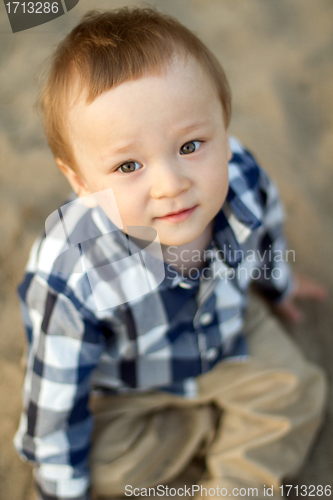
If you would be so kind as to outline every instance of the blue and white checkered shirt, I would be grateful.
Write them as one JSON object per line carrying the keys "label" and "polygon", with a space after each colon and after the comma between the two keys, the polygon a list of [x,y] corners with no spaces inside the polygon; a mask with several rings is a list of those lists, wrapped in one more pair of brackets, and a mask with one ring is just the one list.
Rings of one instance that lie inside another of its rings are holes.
{"label": "blue and white checkered shirt", "polygon": [[213,238],[207,250],[205,264],[198,272],[186,277],[159,259],[158,252],[145,251],[138,242],[115,227],[99,206],[90,208],[81,204],[79,211],[73,200],[48,218],[45,233],[37,240],[32,249],[24,280],[19,288],[24,320],[29,343],[24,391],[24,408],[15,444],[21,455],[37,464],[35,475],[42,499],[64,499],[87,500],[89,496],[89,473],[87,460],[93,423],[87,405],[90,392],[94,390],[122,393],[161,389],[191,398],[196,394],[196,377],[226,359],[245,359],[247,355],[246,343],[242,333],[243,319],[249,283],[255,281],[269,299],[280,300],[291,290],[291,275],[284,257],[285,243],[282,233],[283,213],[276,188],[252,157],[233,137],[230,144],[234,155],[229,164],[229,190],[225,202],[215,218]]}

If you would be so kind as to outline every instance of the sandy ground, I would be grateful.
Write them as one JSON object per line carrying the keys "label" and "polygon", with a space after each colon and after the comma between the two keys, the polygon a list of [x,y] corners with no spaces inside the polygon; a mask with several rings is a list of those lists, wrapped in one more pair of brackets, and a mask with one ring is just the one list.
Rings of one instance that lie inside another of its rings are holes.
{"label": "sandy ground", "polygon": [[[278,183],[288,216],[286,229],[290,244],[296,253],[295,268],[316,278],[332,289],[333,281],[332,195],[333,187],[333,120],[333,0],[161,0],[148,2],[177,17],[200,36],[221,60],[229,77],[233,92],[234,107],[231,131],[249,147]],[[57,171],[43,135],[39,117],[32,110],[37,91],[37,76],[42,62],[56,44],[87,9],[125,6],[127,2],[112,0],[82,0],[72,12],[46,25],[16,34],[11,33],[3,3],[0,4],[0,156],[1,160],[0,179],[0,476],[0,500],[29,500],[33,498],[30,467],[19,460],[12,446],[12,439],[18,423],[21,402],[20,395],[23,372],[20,362],[25,342],[15,288],[21,278],[32,242],[43,227],[46,217],[62,203],[69,190],[67,184]],[[333,372],[332,295],[324,304],[303,304],[305,319],[304,325],[290,328],[291,332],[310,358],[322,365],[331,379]],[[294,484],[333,484],[333,400],[331,396],[326,422],[307,462]],[[185,477],[188,485],[199,471],[194,464]]]}

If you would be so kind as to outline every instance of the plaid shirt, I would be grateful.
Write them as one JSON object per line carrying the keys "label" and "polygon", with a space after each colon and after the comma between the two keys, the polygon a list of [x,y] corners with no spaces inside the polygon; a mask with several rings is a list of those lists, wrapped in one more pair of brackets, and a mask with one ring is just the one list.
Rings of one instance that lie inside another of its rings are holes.
{"label": "plaid shirt", "polygon": [[291,274],[284,258],[285,244],[282,233],[283,215],[276,188],[252,157],[233,137],[230,144],[234,155],[229,164],[229,190],[225,202],[215,218],[213,235],[204,267],[186,277],[159,259],[157,253],[147,251],[114,225],[99,206],[90,208],[81,204],[78,211],[75,199],[50,216],[46,222],[46,231],[33,246],[23,283],[18,287],[29,344],[24,392],[24,408],[19,429],[15,438],[15,446],[22,456],[36,464],[35,477],[43,499],[64,499],[87,500],[89,496],[89,473],[87,460],[93,423],[88,408],[89,391],[101,390],[113,393],[127,393],[159,389],[192,398],[196,393],[196,377],[223,360],[247,358],[246,342],[242,334],[243,319],[249,282],[254,281],[271,300],[281,300],[291,290]]}

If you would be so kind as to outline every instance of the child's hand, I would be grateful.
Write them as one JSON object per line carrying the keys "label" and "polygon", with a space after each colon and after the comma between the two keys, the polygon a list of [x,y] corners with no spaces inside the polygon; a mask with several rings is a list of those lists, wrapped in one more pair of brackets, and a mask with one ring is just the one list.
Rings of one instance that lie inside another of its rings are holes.
{"label": "child's hand", "polygon": [[294,293],[282,302],[273,305],[273,309],[276,314],[283,319],[293,323],[298,323],[302,321],[303,317],[302,313],[295,303],[295,299],[307,299],[321,301],[327,297],[328,291],[324,286],[302,275],[295,275],[296,287]]}

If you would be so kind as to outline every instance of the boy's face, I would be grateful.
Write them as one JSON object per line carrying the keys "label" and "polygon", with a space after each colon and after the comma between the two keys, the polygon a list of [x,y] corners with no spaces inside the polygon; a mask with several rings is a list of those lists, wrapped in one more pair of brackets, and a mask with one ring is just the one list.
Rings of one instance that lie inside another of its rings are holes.
{"label": "boy's face", "polygon": [[[231,156],[228,138],[223,119],[222,105],[209,78],[193,58],[185,61],[181,58],[177,58],[160,74],[145,76],[137,80],[126,82],[102,94],[88,106],[81,101],[70,111],[69,122],[73,151],[80,173],[75,175],[60,161],[56,161],[70,181],[74,189],[82,196],[112,188],[124,226],[148,226],[157,230],[161,244],[180,246],[193,241],[200,236],[210,224],[224,202],[228,188],[228,161]],[[178,215],[166,216],[181,211]]]}

